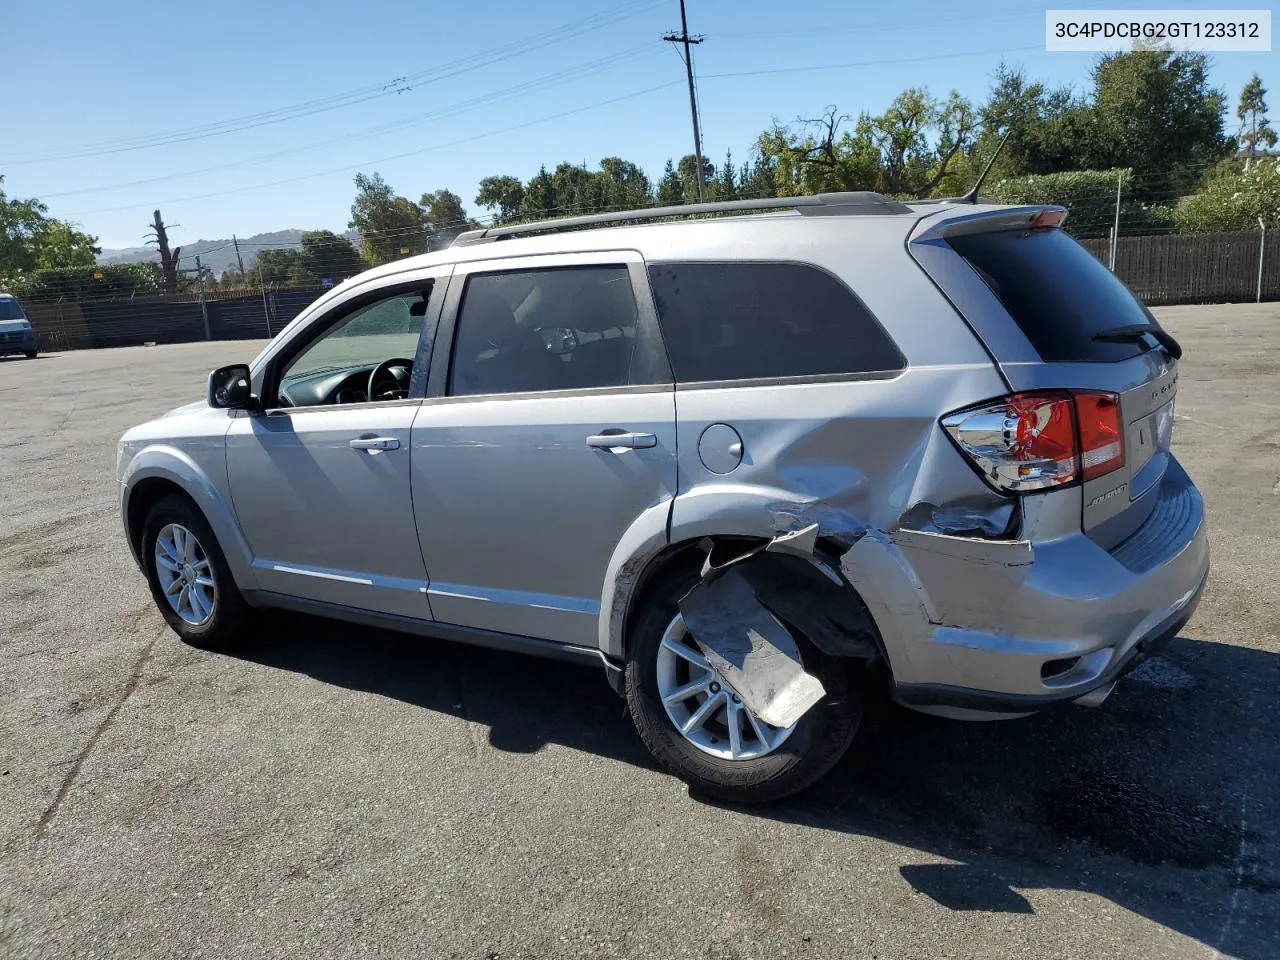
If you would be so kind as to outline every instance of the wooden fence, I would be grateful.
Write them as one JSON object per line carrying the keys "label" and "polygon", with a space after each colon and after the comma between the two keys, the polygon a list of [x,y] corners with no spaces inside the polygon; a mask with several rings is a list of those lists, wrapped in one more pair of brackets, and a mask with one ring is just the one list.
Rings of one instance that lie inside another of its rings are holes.
{"label": "wooden fence", "polygon": [[[1263,242],[1262,231],[1210,234],[1179,234],[1121,237],[1116,249],[1115,273],[1148,305],[1253,301],[1257,295],[1259,255]],[[1280,300],[1280,230],[1267,232],[1262,267],[1262,300]],[[1104,238],[1080,241],[1105,264],[1110,262],[1110,241]]]}

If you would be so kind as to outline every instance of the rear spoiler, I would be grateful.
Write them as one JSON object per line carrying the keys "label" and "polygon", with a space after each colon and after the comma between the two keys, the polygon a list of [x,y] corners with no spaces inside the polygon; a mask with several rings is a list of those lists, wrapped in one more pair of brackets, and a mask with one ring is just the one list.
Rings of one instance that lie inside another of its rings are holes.
{"label": "rear spoiler", "polygon": [[1055,205],[991,206],[944,206],[920,219],[908,242],[926,242],[964,234],[1023,229],[1049,229],[1060,227],[1065,220],[1068,212],[1064,207]]}

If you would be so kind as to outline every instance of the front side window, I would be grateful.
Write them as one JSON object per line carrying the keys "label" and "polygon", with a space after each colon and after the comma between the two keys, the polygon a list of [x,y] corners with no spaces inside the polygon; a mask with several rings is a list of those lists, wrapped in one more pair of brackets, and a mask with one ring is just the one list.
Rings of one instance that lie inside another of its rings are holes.
{"label": "front side window", "polygon": [[[279,400],[282,406],[310,406],[329,403],[346,403],[399,398],[406,394],[423,325],[423,319],[430,290],[429,286],[424,289],[400,293],[358,308],[340,319],[335,325],[288,362],[280,377]],[[385,366],[386,373],[377,396],[369,396],[370,376],[381,364]]]}
{"label": "front side window", "polygon": [[636,302],[626,265],[555,268],[471,275],[467,282],[459,310],[449,381],[450,395],[498,394],[622,386],[631,382],[637,330]]}
{"label": "front side window", "polygon": [[677,382],[723,381],[860,374],[901,370],[905,365],[902,356],[875,319],[845,285],[826,272],[804,264],[779,262],[683,262],[652,264],[649,270],[659,322]]}

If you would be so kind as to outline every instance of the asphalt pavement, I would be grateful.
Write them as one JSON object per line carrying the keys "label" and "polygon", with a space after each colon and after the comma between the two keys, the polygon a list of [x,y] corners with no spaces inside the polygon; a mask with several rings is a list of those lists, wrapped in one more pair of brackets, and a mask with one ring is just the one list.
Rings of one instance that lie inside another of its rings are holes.
{"label": "asphalt pavement", "polygon": [[1280,304],[1168,308],[1156,312],[1183,344],[1174,449],[1207,498],[1213,553],[1211,582],[1196,616],[1161,656],[1124,681],[1100,709],[1071,708],[1016,722],[969,724],[924,718],[878,703],[846,761],[814,790],[773,806],[737,810],[701,802],[654,767],[600,671],[293,616],[273,617],[269,633],[231,657],[185,648],[163,624],[121,537],[114,475],[116,439],[127,427],[201,395],[209,368],[253,356],[262,344],[223,343],[77,352],[0,363],[0,957],[551,957],[1130,958],[1280,957],[1280,357]]}

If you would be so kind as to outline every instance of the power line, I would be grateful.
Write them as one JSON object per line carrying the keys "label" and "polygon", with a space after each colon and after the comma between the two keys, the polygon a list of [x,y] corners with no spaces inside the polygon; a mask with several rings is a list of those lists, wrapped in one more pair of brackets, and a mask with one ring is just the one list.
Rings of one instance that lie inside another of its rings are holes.
{"label": "power line", "polygon": [[841,63],[758,70],[729,72],[703,75],[702,80],[722,79],[853,68],[861,67],[932,61],[973,56],[986,56],[1035,50],[1042,50],[1043,46],[1033,46],[929,55],[913,57],[876,60],[853,61]]}
{"label": "power line", "polygon": [[[377,165],[473,142],[571,116],[638,97],[677,85],[680,81],[669,81],[654,86],[572,109],[452,141],[425,147],[363,162],[292,177],[201,194],[155,201],[161,205],[179,203],[299,182],[310,179],[358,170]],[[71,213],[69,216],[78,217],[99,213],[135,209],[140,204],[132,203]]]}
{"label": "power line", "polygon": [[601,73],[613,68],[653,56],[656,51],[647,45],[628,48],[619,52],[489,93],[395,121],[361,129],[341,136],[259,156],[184,172],[101,186],[90,187],[41,195],[47,199],[104,192],[193,177],[267,162],[314,151],[333,145],[343,145],[369,139],[465,113],[479,106],[501,103],[534,92],[538,92]]}
{"label": "power line", "polygon": [[559,43],[632,17],[661,5],[657,0],[633,1],[502,46],[454,60],[430,69],[397,77],[394,81],[358,88],[327,97],[203,125],[155,135],[98,142],[36,155],[21,153],[2,159],[0,163],[12,165],[89,157],[151,148],[233,133],[355,105],[476,70],[502,61]]}

